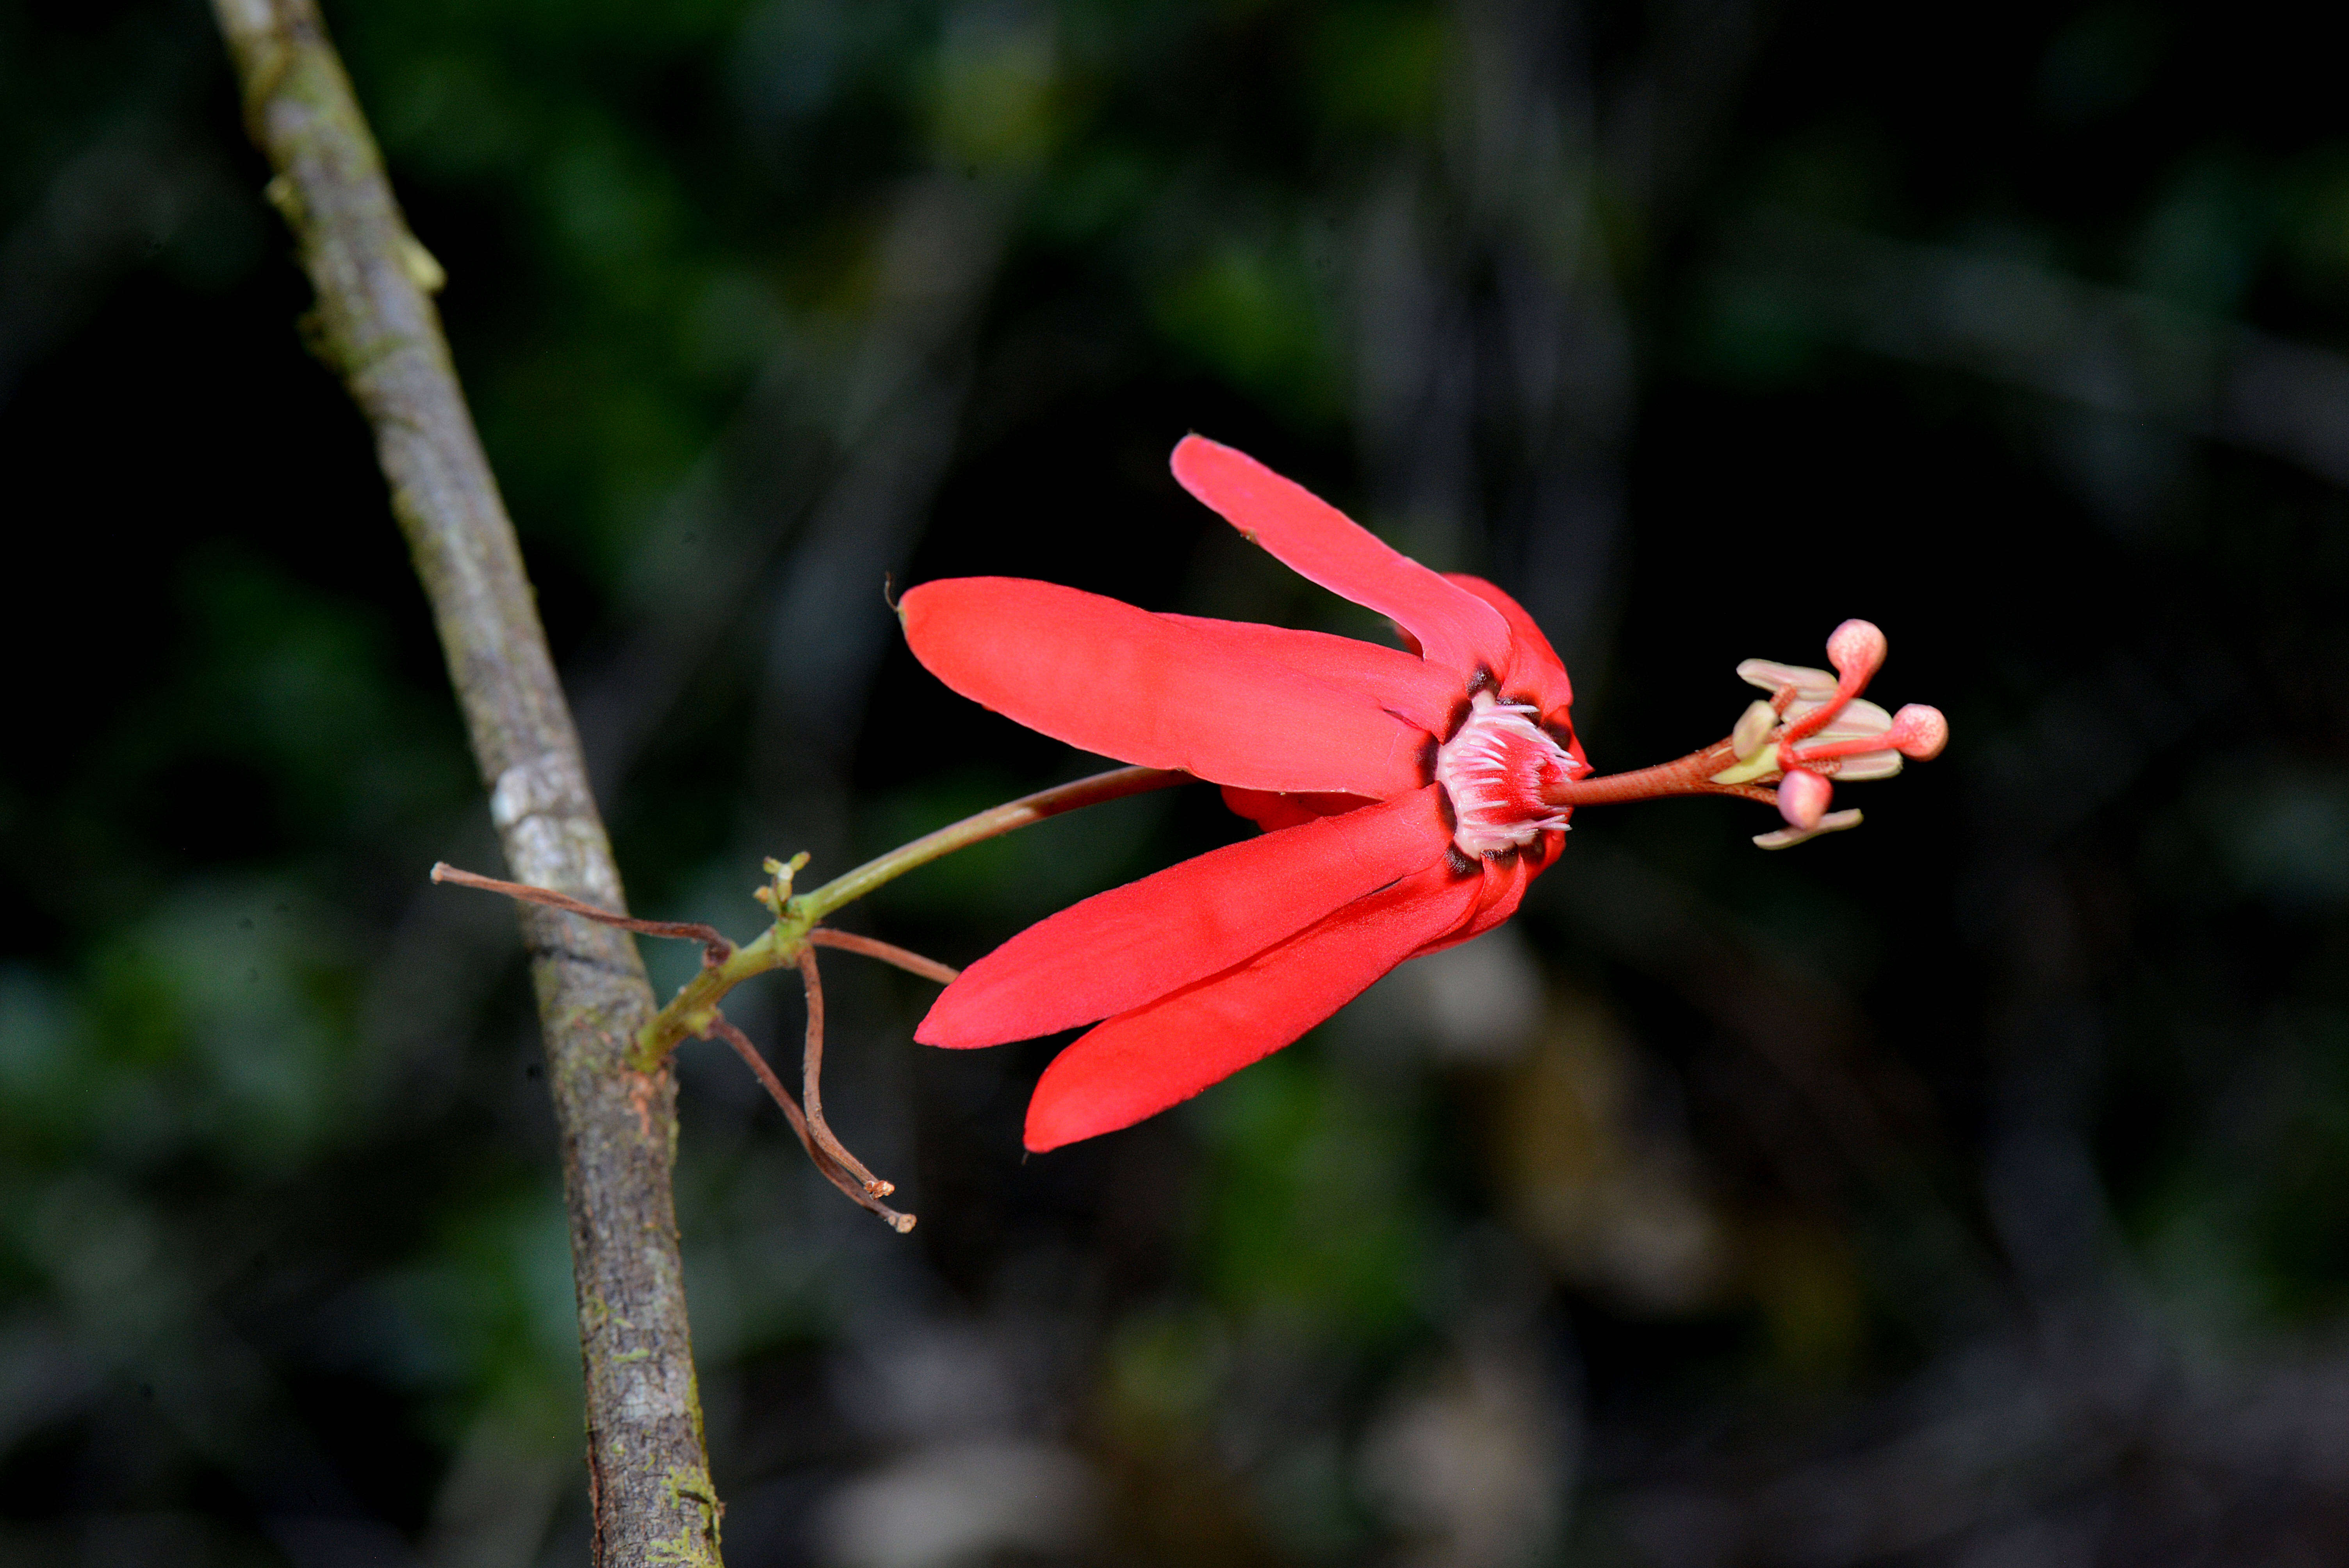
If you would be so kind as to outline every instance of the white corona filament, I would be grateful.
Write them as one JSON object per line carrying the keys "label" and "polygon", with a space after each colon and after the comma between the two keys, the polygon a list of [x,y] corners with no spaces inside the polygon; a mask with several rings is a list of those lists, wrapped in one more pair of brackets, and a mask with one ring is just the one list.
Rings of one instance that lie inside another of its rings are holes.
{"label": "white corona filament", "polygon": [[1528,706],[1498,702],[1490,693],[1478,693],[1473,699],[1471,713],[1455,734],[1438,750],[1434,774],[1448,793],[1455,814],[1454,845],[1464,853],[1477,857],[1525,847],[1545,831],[1565,828],[1568,814],[1543,799],[1545,782],[1574,777],[1578,766],[1534,719],[1538,711]]}

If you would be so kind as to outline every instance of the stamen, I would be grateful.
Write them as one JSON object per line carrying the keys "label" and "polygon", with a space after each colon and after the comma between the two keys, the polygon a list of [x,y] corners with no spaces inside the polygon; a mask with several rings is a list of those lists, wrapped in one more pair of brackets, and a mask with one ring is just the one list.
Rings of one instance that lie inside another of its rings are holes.
{"label": "stamen", "polygon": [[1862,812],[1857,810],[1847,810],[1828,814],[1821,819],[1816,826],[1808,830],[1783,829],[1754,837],[1753,842],[1758,847],[1767,850],[1784,849],[1826,833],[1846,830],[1862,825]]}
{"label": "stamen", "polygon": [[1781,748],[1793,761],[1805,764],[1837,757],[1852,757],[1888,749],[1921,760],[1931,758],[1945,747],[1948,737],[1948,723],[1939,710],[1925,705],[1906,705],[1898,716],[1885,717],[1882,725],[1872,724],[1873,717],[1883,714],[1874,704],[1853,703],[1853,710],[1865,707],[1871,710],[1869,725],[1847,727],[1845,722],[1854,717],[1849,712],[1822,731],[1820,739],[1790,751]]}
{"label": "stamen", "polygon": [[1904,766],[1904,759],[1899,752],[1891,750],[1876,750],[1823,763],[1816,769],[1838,783],[1871,781],[1899,775]]}
{"label": "stamen", "polygon": [[1851,702],[1857,687],[1855,684],[1853,692],[1837,691],[1824,701],[1807,707],[1799,717],[1790,717],[1779,734],[1782,754],[1794,743],[1823,729],[1835,721]]}
{"label": "stamen", "polygon": [[[1892,726],[1892,717],[1881,707],[1865,698],[1855,697],[1844,705],[1835,717],[1816,732],[1821,739],[1833,739],[1881,735]],[[1788,716],[1795,719],[1807,718],[1816,706],[1797,703]]]}
{"label": "stamen", "polygon": [[1812,735],[1834,721],[1866,686],[1885,657],[1886,642],[1881,632],[1868,622],[1855,620],[1843,623],[1829,638],[1828,652],[1840,675],[1831,694],[1815,708],[1789,722],[1781,736],[1782,747]]}
{"label": "stamen", "polygon": [[1795,747],[1782,747],[1782,753],[1794,764],[1804,765],[1832,758],[1896,748],[1887,746],[1889,731],[1885,731],[1838,738],[1824,738]]}
{"label": "stamen", "polygon": [[1781,687],[1792,686],[1798,696],[1821,702],[1833,696],[1838,685],[1837,676],[1828,672],[1755,658],[1743,661],[1736,667],[1736,676],[1749,684],[1775,693]]}

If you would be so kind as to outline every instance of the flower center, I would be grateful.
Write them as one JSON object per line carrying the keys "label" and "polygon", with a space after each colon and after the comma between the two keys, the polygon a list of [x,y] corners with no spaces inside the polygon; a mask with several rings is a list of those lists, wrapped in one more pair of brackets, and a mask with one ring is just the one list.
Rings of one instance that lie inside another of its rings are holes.
{"label": "flower center", "polygon": [[1454,845],[1467,855],[1483,856],[1525,847],[1543,832],[1565,827],[1568,813],[1544,799],[1545,784],[1573,778],[1578,764],[1534,719],[1537,710],[1526,706],[1499,702],[1487,691],[1475,695],[1468,718],[1437,753],[1434,775],[1449,794],[1455,815]]}

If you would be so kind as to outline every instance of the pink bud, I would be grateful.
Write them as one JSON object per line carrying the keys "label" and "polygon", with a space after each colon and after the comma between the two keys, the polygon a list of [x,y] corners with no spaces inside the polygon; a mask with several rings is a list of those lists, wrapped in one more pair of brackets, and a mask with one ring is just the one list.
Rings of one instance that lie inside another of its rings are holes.
{"label": "pink bud", "polygon": [[1947,744],[1949,728],[1946,719],[1940,710],[1929,705],[1905,705],[1895,716],[1892,728],[1886,736],[1902,754],[1918,760],[1929,759],[1938,755]]}
{"label": "pink bud", "polygon": [[1887,640],[1879,629],[1871,623],[1857,618],[1843,622],[1829,636],[1826,646],[1830,663],[1847,683],[1865,684],[1883,664],[1887,652]]}
{"label": "pink bud", "polygon": [[1783,817],[1792,827],[1807,831],[1817,827],[1831,799],[1833,788],[1826,779],[1817,774],[1798,769],[1786,773],[1777,787],[1776,799]]}

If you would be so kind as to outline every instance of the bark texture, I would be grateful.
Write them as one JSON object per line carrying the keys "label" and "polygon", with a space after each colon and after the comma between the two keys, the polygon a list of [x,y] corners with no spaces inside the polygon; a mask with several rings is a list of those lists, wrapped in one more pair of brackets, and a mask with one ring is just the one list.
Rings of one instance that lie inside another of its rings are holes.
{"label": "bark texture", "polygon": [[[512,877],[625,912],[622,890],[510,523],[457,381],[432,301],[440,269],[409,231],[392,196],[373,139],[312,0],[214,0],[214,9],[242,81],[250,129],[275,171],[266,193],[289,222],[317,300],[305,325],[314,349],[341,376],[372,428],[396,514],[428,594]],[[676,1128],[672,1075],[635,1073],[626,1063],[630,1043],[655,1006],[633,939],[571,914],[523,905],[521,915],[539,1004],[562,1145],[585,1380],[588,1459],[598,1564],[719,1563],[719,1503],[709,1477],[683,1289],[671,1182]]]}

